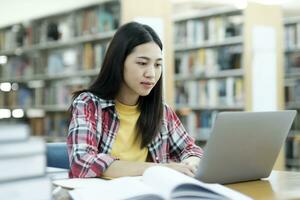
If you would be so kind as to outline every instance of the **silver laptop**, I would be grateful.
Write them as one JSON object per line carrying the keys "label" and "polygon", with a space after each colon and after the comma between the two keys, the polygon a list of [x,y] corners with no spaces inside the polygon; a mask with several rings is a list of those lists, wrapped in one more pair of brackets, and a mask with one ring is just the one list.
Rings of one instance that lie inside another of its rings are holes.
{"label": "silver laptop", "polygon": [[210,137],[204,149],[204,154],[200,162],[200,165],[196,175],[196,178],[204,182],[225,184],[253,180],[268,177],[270,174],[277,157],[291,127],[293,121],[297,112],[293,109],[288,111],[260,112],[222,112],[217,115]]}

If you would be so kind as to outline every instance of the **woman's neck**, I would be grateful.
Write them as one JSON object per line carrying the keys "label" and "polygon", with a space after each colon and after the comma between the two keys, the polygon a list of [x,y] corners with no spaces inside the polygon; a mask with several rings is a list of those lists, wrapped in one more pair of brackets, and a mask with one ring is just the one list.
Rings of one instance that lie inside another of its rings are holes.
{"label": "woman's neck", "polygon": [[116,98],[120,103],[131,106],[136,105],[138,101],[138,96],[133,96],[135,97],[128,95],[129,96],[122,95],[118,95]]}

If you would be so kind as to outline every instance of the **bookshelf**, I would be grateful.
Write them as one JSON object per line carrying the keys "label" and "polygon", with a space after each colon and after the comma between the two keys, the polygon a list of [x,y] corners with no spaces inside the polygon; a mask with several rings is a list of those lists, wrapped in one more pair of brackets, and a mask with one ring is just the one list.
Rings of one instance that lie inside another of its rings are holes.
{"label": "bookshelf", "polygon": [[[243,21],[242,14],[242,10],[228,8],[221,8],[205,10],[193,16],[184,17],[184,16],[175,18],[175,76],[176,108],[182,119],[186,124],[187,129],[198,141],[205,142],[209,136],[210,128],[218,111],[244,110],[242,89],[243,85],[241,81],[237,83],[236,80],[242,80],[244,72],[242,66],[242,46],[243,42],[242,33],[242,25]],[[240,93],[239,103],[235,101],[237,100],[233,93]],[[236,83],[240,85],[239,91],[234,91],[236,89]],[[228,55],[226,63],[221,59]]]}
{"label": "bookshelf", "polygon": [[2,59],[0,73],[0,84],[6,86],[0,93],[0,107],[13,113],[16,110],[22,111],[18,118],[29,123],[32,127],[33,135],[37,135],[44,136],[47,141],[64,141],[67,133],[68,123],[68,116],[67,112],[71,102],[71,95],[73,91],[86,87],[99,72],[101,64],[107,44],[120,24],[120,1],[101,1],[99,3],[72,10],[43,17],[1,28],[0,31],[0,55]]}
{"label": "bookshelf", "polygon": [[[0,119],[16,121],[25,121],[30,124],[34,135],[42,136],[48,141],[65,141],[69,121],[68,109],[71,103],[71,95],[73,91],[87,87],[99,72],[107,45],[120,25],[138,18],[144,20],[155,18],[160,21],[164,28],[162,36],[169,39],[163,41],[165,48],[169,47],[170,34],[171,18],[167,16],[171,11],[169,2],[151,1],[143,0],[139,1],[125,0],[102,0],[98,3],[30,20],[0,28]],[[168,70],[172,69],[170,62],[173,60],[172,53],[165,52],[166,78],[173,79]],[[166,95],[167,100],[172,106],[172,95],[171,84],[167,82]]]}
{"label": "bookshelf", "polygon": [[[285,37],[285,105],[286,109],[295,109],[299,112],[300,108],[300,100],[299,96],[300,92],[300,65],[299,61],[300,57],[300,17],[290,17],[285,19],[284,23]],[[286,164],[287,168],[291,169],[300,170],[300,115],[298,113],[292,127],[292,130],[289,134],[288,138],[286,142],[286,158],[287,156]]]}
{"label": "bookshelf", "polygon": [[[283,109],[283,55],[281,38],[283,34],[281,9],[277,6],[264,5],[255,3],[249,3],[245,9],[240,9],[229,7],[210,8],[205,10],[201,10],[197,13],[190,13],[173,16],[174,25],[175,67],[174,71],[175,91],[175,108],[187,130],[200,144],[204,145],[209,136],[211,127],[218,112],[227,111],[256,111],[279,110]],[[278,158],[275,168],[283,170],[284,158],[283,151]],[[268,60],[264,59],[261,55],[272,57]],[[270,63],[272,59],[276,62]],[[265,41],[265,45],[260,44]]]}

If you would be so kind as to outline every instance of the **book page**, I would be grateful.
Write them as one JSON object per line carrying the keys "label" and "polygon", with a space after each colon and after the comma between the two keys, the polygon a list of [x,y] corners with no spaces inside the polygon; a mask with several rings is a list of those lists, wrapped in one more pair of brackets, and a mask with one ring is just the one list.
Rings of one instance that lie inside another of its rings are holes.
{"label": "book page", "polygon": [[166,167],[154,166],[156,167],[151,167],[147,169],[144,173],[142,177],[142,181],[146,183],[148,185],[156,189],[167,199],[169,198],[171,193],[173,189],[179,185],[184,183],[188,183],[197,184],[197,181],[182,174]]}
{"label": "book page", "polygon": [[91,186],[80,188],[75,189],[69,192],[73,199],[74,200],[95,200],[104,199],[144,199],[163,200],[159,193],[150,187],[142,183],[141,180],[134,177],[122,177],[124,178],[119,178],[107,181],[102,182],[98,182],[98,183]]}
{"label": "book page", "polygon": [[102,184],[103,183],[107,182],[108,180],[103,179],[99,178],[73,178],[71,179],[63,179],[52,181],[53,185],[62,187],[68,189],[74,189],[83,188],[96,187]]}
{"label": "book page", "polygon": [[142,179],[144,183],[154,188],[166,199],[170,199],[171,195],[175,195],[177,197],[180,195],[176,195],[176,191],[184,196],[203,196],[204,193],[206,197],[212,197],[216,198],[218,196],[222,198],[227,197],[231,199],[247,200],[252,199],[240,193],[219,184],[209,184],[201,182],[193,178],[187,176],[181,173],[167,167],[155,166],[156,167],[151,167],[147,169],[143,175]]}

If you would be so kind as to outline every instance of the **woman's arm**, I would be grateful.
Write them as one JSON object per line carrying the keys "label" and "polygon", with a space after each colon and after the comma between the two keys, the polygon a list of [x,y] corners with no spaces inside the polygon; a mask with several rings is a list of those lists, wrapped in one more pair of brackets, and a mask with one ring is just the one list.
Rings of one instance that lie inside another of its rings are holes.
{"label": "woman's arm", "polygon": [[129,161],[115,160],[107,169],[103,174],[104,177],[117,178],[117,177],[130,176],[141,176],[147,168],[151,167],[152,166],[159,166],[157,165],[168,167],[187,175],[193,177],[195,176],[195,172],[192,166],[183,164],[184,163],[168,163],[162,164],[147,162],[139,162]]}
{"label": "woman's arm", "polygon": [[[195,140],[187,133],[181,122],[176,114],[171,108],[166,105],[165,108],[165,114],[168,125],[167,130],[168,128],[168,135],[170,147],[169,146],[170,150],[171,158],[181,162],[186,159],[191,160],[195,160],[193,159],[188,159],[191,157],[196,157],[200,159],[203,153],[203,151],[200,147],[195,144]],[[190,161],[187,162],[190,163]],[[192,161],[195,162],[197,161]]]}
{"label": "woman's arm", "polygon": [[97,114],[99,115],[97,108],[95,104],[92,96],[88,93],[81,93],[73,102],[73,108],[72,113],[67,140],[69,157],[70,165],[70,171],[69,175],[73,178],[84,178],[101,176],[107,168],[115,159],[111,156],[107,154],[98,152],[98,143],[99,143],[96,131],[99,118],[96,118]]}

